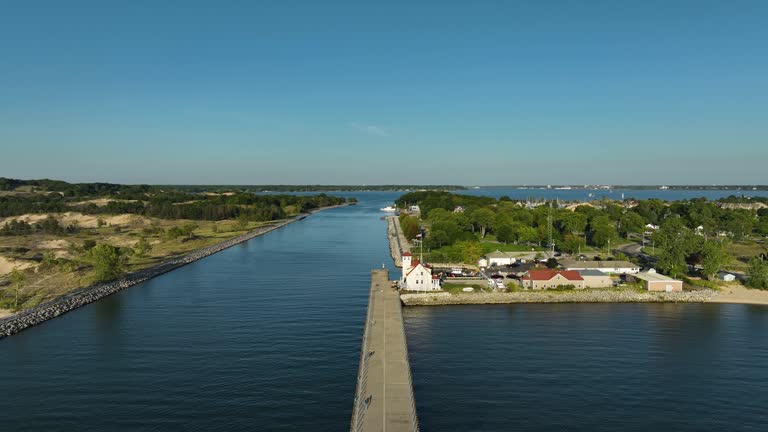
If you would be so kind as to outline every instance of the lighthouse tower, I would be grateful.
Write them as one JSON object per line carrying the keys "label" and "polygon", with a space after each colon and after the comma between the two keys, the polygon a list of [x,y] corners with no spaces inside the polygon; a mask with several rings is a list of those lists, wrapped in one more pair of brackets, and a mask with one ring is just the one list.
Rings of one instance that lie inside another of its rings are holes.
{"label": "lighthouse tower", "polygon": [[410,270],[412,262],[412,256],[410,252],[407,251],[402,254],[402,277],[401,281],[405,282],[406,273],[407,275],[408,270]]}

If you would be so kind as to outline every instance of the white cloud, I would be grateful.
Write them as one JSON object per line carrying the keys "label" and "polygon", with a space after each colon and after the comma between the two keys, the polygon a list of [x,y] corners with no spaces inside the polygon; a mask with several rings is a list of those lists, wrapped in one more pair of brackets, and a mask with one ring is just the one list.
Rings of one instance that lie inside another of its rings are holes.
{"label": "white cloud", "polygon": [[385,137],[383,136],[389,136],[389,131],[385,128],[381,126],[367,124],[363,124],[355,122],[351,122],[349,126],[359,131],[374,135]]}

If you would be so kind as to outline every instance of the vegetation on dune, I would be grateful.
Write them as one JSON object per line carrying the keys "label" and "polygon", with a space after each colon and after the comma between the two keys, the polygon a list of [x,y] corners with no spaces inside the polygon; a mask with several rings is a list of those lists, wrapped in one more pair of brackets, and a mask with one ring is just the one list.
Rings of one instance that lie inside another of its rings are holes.
{"label": "vegetation on dune", "polygon": [[768,261],[755,257],[750,260],[747,275],[747,285],[753,288],[762,289],[768,289]]}
{"label": "vegetation on dune", "polygon": [[158,264],[168,258],[190,252],[239,235],[277,220],[322,207],[341,204],[348,200],[323,194],[311,195],[257,195],[246,192],[216,193],[191,193],[177,189],[145,185],[131,186],[102,183],[74,184],[51,180],[24,181],[0,178],[0,218],[7,218],[0,226],[0,252],[3,258],[19,264],[8,276],[0,274],[0,308],[17,310],[30,307],[92,283],[112,280],[126,273]]}

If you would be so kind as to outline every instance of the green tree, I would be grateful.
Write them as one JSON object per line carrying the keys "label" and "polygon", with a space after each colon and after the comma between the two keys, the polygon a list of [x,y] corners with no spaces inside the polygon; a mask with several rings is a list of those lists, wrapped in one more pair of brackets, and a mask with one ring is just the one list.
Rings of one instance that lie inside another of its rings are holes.
{"label": "green tree", "polygon": [[497,226],[496,231],[496,236],[498,241],[505,243],[514,242],[514,231],[512,227],[511,223],[504,223]]}
{"label": "green tree", "polygon": [[94,276],[97,281],[105,281],[117,278],[124,272],[125,256],[123,251],[116,247],[106,244],[99,244],[90,250],[88,254],[94,269]]}
{"label": "green tree", "polygon": [[485,208],[481,208],[474,211],[470,214],[470,219],[472,223],[479,227],[481,231],[481,237],[485,237],[487,228],[493,224],[495,220],[495,215],[493,211],[489,209]]}
{"label": "green tree", "polygon": [[134,253],[139,257],[145,257],[151,249],[152,247],[145,237],[141,237],[137,243],[134,248]]}
{"label": "green tree", "polygon": [[729,256],[723,244],[717,241],[706,241],[702,249],[701,266],[702,264],[702,273],[707,279],[712,280],[716,279],[717,273],[729,262]]}
{"label": "green tree", "polygon": [[580,248],[583,243],[582,239],[576,236],[571,234],[567,234],[564,239],[559,245],[560,250],[570,254],[574,254],[578,252]]}
{"label": "green tree", "polygon": [[656,263],[658,267],[673,278],[684,274],[687,268],[686,261],[685,246],[681,243],[672,243],[661,250]]}
{"label": "green tree", "polygon": [[519,229],[517,233],[518,241],[525,244],[538,241],[538,233],[536,229],[530,226],[522,225]]}
{"label": "green tree", "polygon": [[438,248],[444,245],[449,244],[450,240],[449,234],[443,229],[433,228],[429,232],[425,240],[425,244],[429,247],[434,248]]}
{"label": "green tree", "polygon": [[243,213],[238,216],[237,221],[237,225],[236,225],[239,230],[244,230],[248,227],[248,223],[249,223],[247,215]]}
{"label": "green tree", "polygon": [[19,295],[20,291],[26,280],[26,276],[22,271],[17,268],[13,268],[10,277],[12,285],[14,289],[15,297],[14,306],[14,310],[17,311],[19,310]]}
{"label": "green tree", "polygon": [[755,257],[750,260],[747,272],[747,285],[754,288],[763,289],[768,289],[768,262],[756,257]]}
{"label": "green tree", "polygon": [[465,263],[476,263],[483,254],[483,250],[481,245],[477,242],[462,242],[458,244],[460,244],[462,255],[462,261]]}
{"label": "green tree", "polygon": [[403,234],[408,240],[412,240],[416,238],[420,231],[419,222],[417,218],[405,215],[405,217],[401,217],[400,221],[401,227]]}
{"label": "green tree", "polygon": [[556,259],[554,258],[549,258],[546,262],[546,267],[552,269],[556,268],[558,267],[558,263]]}
{"label": "green tree", "polygon": [[612,242],[614,243],[618,238],[614,222],[607,216],[602,215],[594,217],[590,222],[589,227],[589,238],[592,244],[599,247],[603,247]]}
{"label": "green tree", "polygon": [[619,234],[628,239],[630,233],[641,233],[644,231],[645,223],[645,219],[637,213],[632,211],[628,211],[620,216],[619,223],[620,228],[619,230]]}

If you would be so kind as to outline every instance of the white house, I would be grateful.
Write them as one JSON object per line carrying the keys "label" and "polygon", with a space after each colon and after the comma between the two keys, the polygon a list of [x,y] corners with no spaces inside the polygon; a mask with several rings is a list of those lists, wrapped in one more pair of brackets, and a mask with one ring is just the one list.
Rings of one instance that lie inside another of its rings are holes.
{"label": "white house", "polygon": [[[487,266],[502,266],[514,264],[516,262],[516,258],[513,253],[506,252],[502,252],[498,250],[488,254],[484,256]],[[479,265],[483,268],[485,266]]]}
{"label": "white house", "polygon": [[431,267],[422,263],[417,259],[412,259],[411,252],[405,252],[402,256],[402,269],[403,273],[400,283],[401,289],[412,291],[432,291],[441,289],[440,280],[438,276],[433,274]]}

